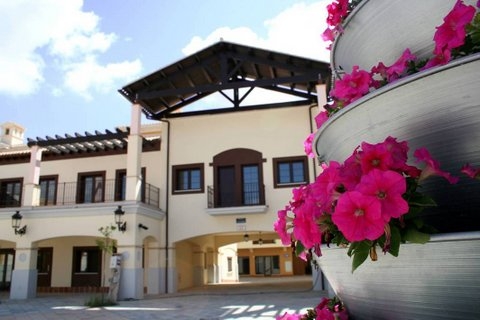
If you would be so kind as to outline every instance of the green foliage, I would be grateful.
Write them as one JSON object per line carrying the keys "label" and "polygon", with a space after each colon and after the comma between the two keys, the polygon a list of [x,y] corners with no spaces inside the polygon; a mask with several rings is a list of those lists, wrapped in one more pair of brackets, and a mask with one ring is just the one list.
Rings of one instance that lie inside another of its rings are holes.
{"label": "green foliage", "polygon": [[91,296],[87,301],[85,301],[84,305],[90,307],[90,308],[108,306],[113,306],[117,304],[109,298],[104,294],[100,294],[100,295]]}
{"label": "green foliage", "polygon": [[405,233],[404,240],[412,243],[416,243],[423,244],[429,241],[430,239],[430,235],[426,233],[420,232],[418,229],[414,228],[408,228]]}
{"label": "green foliage", "polygon": [[452,55],[456,57],[459,56],[465,56],[473,53],[480,52],[480,13],[477,13],[471,23],[466,26],[466,32],[465,43],[461,47],[456,49],[452,51]]}
{"label": "green foliage", "polygon": [[471,38],[472,43],[477,46],[480,45],[480,14],[476,14],[476,15],[472,21],[471,24],[467,25],[466,29],[467,31],[467,36]]}
{"label": "green foliage", "polygon": [[112,225],[104,227],[100,227],[98,230],[103,236],[104,237],[100,239],[96,239],[96,243],[97,245],[101,250],[111,254],[114,252],[114,248],[116,247],[116,242],[115,240],[111,238],[112,232],[116,230],[116,226]]}
{"label": "green foliage", "polygon": [[376,245],[372,241],[368,240],[363,240],[365,241],[355,242],[351,243],[348,252],[348,254],[351,258],[353,255],[352,264],[352,273],[364,262],[365,262],[369,255],[370,251],[371,248]]}
{"label": "green foliage", "polygon": [[391,233],[390,244],[388,252],[392,255],[396,257],[399,255],[400,245],[402,241],[400,230],[396,226],[392,225],[390,227]]}

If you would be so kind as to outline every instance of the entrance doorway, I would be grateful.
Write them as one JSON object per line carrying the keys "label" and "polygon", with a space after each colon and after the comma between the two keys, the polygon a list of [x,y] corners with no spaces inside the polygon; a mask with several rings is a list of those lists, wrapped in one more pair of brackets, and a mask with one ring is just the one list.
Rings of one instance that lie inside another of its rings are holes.
{"label": "entrance doorway", "polygon": [[52,262],[53,252],[53,248],[49,247],[49,248],[38,248],[37,265],[38,274],[37,279],[37,287],[50,287],[51,285]]}
{"label": "entrance doorway", "polygon": [[270,276],[273,274],[279,274],[280,270],[279,265],[279,256],[256,256],[255,259],[255,272],[257,275],[262,274],[266,276]]}
{"label": "entrance doorway", "polygon": [[11,284],[12,272],[14,268],[14,263],[15,253],[14,249],[0,249],[0,290],[9,290]]}

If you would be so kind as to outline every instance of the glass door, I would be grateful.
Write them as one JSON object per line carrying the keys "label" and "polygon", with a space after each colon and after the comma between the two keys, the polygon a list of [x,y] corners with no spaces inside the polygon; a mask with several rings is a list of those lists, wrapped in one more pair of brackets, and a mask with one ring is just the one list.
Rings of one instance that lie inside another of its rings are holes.
{"label": "glass door", "polygon": [[9,290],[11,283],[12,272],[14,268],[14,263],[15,251],[12,249],[0,249],[0,290]]}

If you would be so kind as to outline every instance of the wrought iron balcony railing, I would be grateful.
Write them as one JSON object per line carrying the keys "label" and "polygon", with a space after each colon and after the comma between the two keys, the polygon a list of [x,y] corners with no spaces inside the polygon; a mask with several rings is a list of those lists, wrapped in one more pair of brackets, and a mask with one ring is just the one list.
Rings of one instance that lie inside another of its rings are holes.
{"label": "wrought iron balcony railing", "polygon": [[[88,183],[84,181],[68,182],[63,182],[51,185],[46,188],[41,187],[40,196],[40,206],[45,206],[66,205],[88,203],[100,203],[120,201],[125,200],[125,193],[126,195],[125,185],[118,180],[109,180],[97,181]],[[141,190],[141,201],[152,206],[159,207],[160,203],[160,189],[148,183],[144,183]],[[21,201],[20,197],[16,198],[6,193],[0,193],[0,207],[17,207],[21,206]]]}

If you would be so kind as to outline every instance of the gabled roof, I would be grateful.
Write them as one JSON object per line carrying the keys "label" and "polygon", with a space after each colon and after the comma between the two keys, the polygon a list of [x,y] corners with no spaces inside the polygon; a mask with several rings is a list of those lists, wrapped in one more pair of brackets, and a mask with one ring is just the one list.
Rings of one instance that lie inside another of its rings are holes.
{"label": "gabled roof", "polygon": [[[231,102],[232,106],[226,111],[233,111],[244,107],[241,103],[248,94],[256,88],[261,88],[295,96],[296,101],[288,105],[303,105],[317,102],[316,84],[327,82],[330,74],[329,64],[324,62],[232,43],[221,41],[213,45],[121,88],[119,92],[132,103],[139,103],[147,117],[151,119],[159,119],[170,116],[174,112],[215,92],[219,92]],[[233,90],[233,94],[229,96],[225,94],[225,90]],[[246,93],[240,96],[239,89],[247,89]],[[224,108],[217,112],[226,112]],[[279,104],[273,104],[268,106],[279,106]]]}

